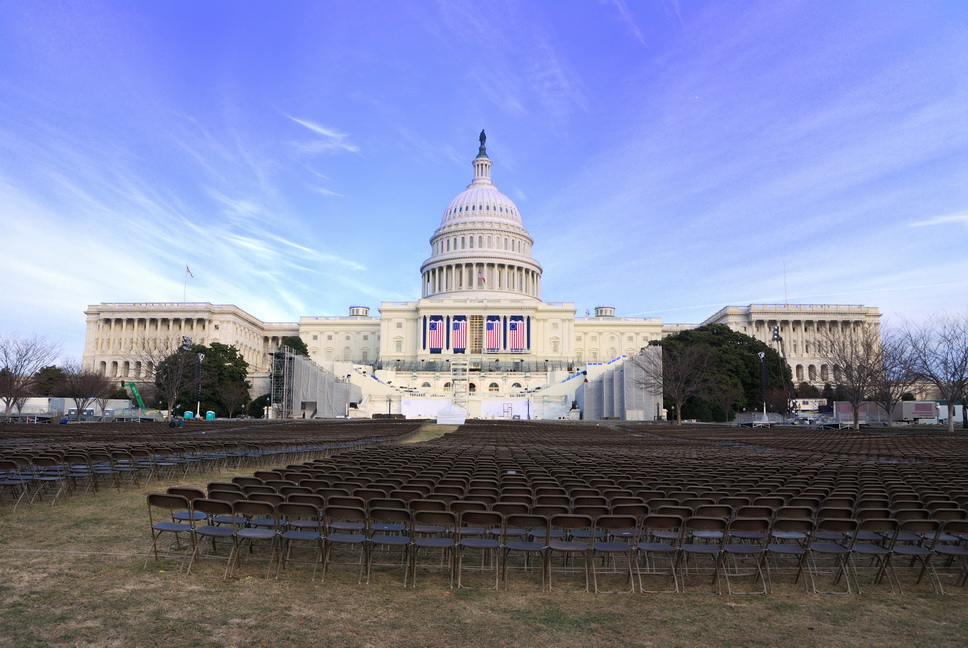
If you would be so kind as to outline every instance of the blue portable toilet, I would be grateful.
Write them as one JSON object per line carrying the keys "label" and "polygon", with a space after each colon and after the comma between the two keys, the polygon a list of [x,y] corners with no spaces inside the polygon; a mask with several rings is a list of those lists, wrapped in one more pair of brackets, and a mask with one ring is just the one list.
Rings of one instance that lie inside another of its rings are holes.
{"label": "blue portable toilet", "polygon": [[191,420],[195,417],[194,416],[193,412],[189,411],[185,411],[183,414],[183,418],[187,420]]}
{"label": "blue portable toilet", "polygon": [[214,421],[216,417],[214,411],[207,411],[206,413],[205,420],[208,421]]}

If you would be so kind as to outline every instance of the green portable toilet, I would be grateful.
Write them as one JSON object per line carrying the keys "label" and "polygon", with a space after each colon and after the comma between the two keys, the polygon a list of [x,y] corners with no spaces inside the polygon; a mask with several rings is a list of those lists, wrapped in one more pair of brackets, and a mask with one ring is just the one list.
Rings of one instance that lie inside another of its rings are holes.
{"label": "green portable toilet", "polygon": [[214,421],[216,417],[214,411],[207,411],[206,413],[205,420],[208,421]]}

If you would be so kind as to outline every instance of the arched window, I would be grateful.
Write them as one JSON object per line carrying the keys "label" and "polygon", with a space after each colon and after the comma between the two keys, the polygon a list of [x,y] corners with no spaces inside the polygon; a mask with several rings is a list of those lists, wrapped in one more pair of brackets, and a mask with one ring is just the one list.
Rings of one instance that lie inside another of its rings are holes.
{"label": "arched window", "polygon": [[350,361],[352,357],[352,351],[350,347],[345,347],[343,353],[343,360],[346,361]]}
{"label": "arched window", "polygon": [[521,383],[517,382],[514,382],[511,386],[512,389],[521,389],[522,387]]}
{"label": "arched window", "polygon": [[468,390],[470,393],[474,393],[477,391],[477,387],[475,383],[469,383]]}
{"label": "arched window", "polygon": [[430,388],[431,386],[431,384],[430,383],[425,381],[421,384],[421,388]]}
{"label": "arched window", "polygon": [[451,382],[445,382],[443,386],[443,390],[450,390],[452,386]]}
{"label": "arched window", "polygon": [[816,370],[816,366],[812,364],[808,366],[808,379],[811,381],[816,381],[816,377],[817,373]]}
{"label": "arched window", "polygon": [[799,381],[803,381],[804,377],[804,369],[802,365],[797,365],[796,368],[796,380]]}
{"label": "arched window", "polygon": [[499,391],[499,387],[498,383],[494,382],[493,382],[488,385],[488,391],[491,392],[497,392]]}

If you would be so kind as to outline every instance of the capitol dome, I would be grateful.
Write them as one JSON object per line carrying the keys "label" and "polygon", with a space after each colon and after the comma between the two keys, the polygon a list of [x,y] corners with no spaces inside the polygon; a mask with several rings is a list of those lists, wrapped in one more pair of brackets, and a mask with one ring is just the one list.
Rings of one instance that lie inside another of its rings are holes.
{"label": "capitol dome", "polygon": [[431,238],[432,255],[422,265],[423,297],[441,298],[474,296],[480,298],[518,296],[540,299],[541,266],[531,255],[533,240],[523,224],[519,210],[512,200],[500,192],[491,179],[491,162],[486,153],[484,132],[482,131],[478,156],[473,160],[474,178],[465,190],[454,198],[444,211],[439,227]]}

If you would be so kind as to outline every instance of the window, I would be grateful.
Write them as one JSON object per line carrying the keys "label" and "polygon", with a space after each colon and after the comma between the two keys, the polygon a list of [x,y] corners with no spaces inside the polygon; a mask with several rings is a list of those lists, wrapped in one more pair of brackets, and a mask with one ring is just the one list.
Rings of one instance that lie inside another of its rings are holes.
{"label": "window", "polygon": [[430,388],[431,386],[432,385],[428,382],[424,382],[421,384],[421,388]]}
{"label": "window", "polygon": [[343,360],[346,361],[350,361],[352,357],[352,352],[350,347],[345,347],[344,349],[343,356]]}
{"label": "window", "polygon": [[368,361],[369,349],[365,348],[361,350],[361,363],[367,363]]}
{"label": "window", "polygon": [[364,334],[363,336],[363,340],[366,341],[368,341],[369,337],[368,334]]}
{"label": "window", "polygon": [[345,338],[346,341],[348,341],[352,338],[351,337],[350,335],[346,335]]}
{"label": "window", "polygon": [[396,323],[396,327],[397,329],[401,329],[403,328],[403,324],[401,321],[397,321]]}
{"label": "window", "polygon": [[477,390],[476,384],[474,383],[469,383],[468,390],[471,393],[475,393]]}
{"label": "window", "polygon": [[331,341],[333,338],[332,334],[328,334],[326,339],[329,341]]}
{"label": "window", "polygon": [[452,386],[450,382],[445,382],[443,386],[443,390],[450,390]]}
{"label": "window", "polygon": [[517,382],[515,382],[511,385],[512,389],[521,389],[522,387],[521,383]]}
{"label": "window", "polygon": [[402,353],[403,349],[403,340],[401,339],[396,339],[395,342],[395,351],[398,353]]}
{"label": "window", "polygon": [[554,330],[558,330],[559,328],[559,323],[557,322],[553,322],[551,326],[552,329]]}
{"label": "window", "polygon": [[499,391],[499,387],[498,383],[494,382],[493,382],[488,385],[488,391],[491,392],[497,392]]}
{"label": "window", "polygon": [[318,339],[318,335],[317,334],[313,334],[312,336],[312,340],[315,341],[319,340]]}

